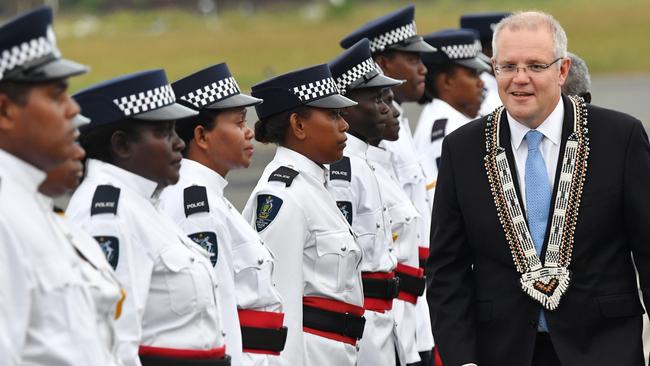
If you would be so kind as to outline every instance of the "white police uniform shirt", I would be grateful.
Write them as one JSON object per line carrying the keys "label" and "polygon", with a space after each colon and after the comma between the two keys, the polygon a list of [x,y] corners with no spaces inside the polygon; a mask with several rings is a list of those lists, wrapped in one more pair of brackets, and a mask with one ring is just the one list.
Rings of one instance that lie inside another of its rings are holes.
{"label": "white police uniform shirt", "polygon": [[[367,153],[369,163],[375,168],[374,172],[381,183],[382,195],[385,199],[390,219],[393,244],[393,253],[399,263],[414,267],[419,267],[418,246],[420,239],[419,221],[421,216],[399,184],[393,172],[390,153],[380,147],[369,146]],[[405,353],[399,356],[408,364],[420,362],[416,341],[416,312],[415,305],[397,298],[394,303],[393,311],[396,323],[397,338],[401,345],[398,349]]]}
{"label": "white police uniform shirt", "polygon": [[485,92],[485,97],[483,101],[479,110],[479,116],[484,116],[494,111],[495,109],[503,104],[499,97],[497,81],[494,75],[488,72],[483,72],[479,75],[484,84]]}
{"label": "white police uniform shirt", "polygon": [[0,149],[0,267],[2,271],[0,278],[0,364],[4,366],[25,365],[69,366],[78,365],[108,365],[107,351],[100,337],[93,300],[82,273],[83,262],[56,223],[48,201],[38,191],[38,186],[45,179],[46,174],[24,161]]}
{"label": "white police uniform shirt", "polygon": [[414,141],[416,150],[421,159],[421,162],[426,175],[430,180],[429,184],[434,187],[431,191],[434,191],[438,173],[438,165],[440,160],[442,148],[442,142],[445,136],[472,120],[468,117],[454,108],[442,99],[434,98],[432,102],[427,104],[423,109],[414,135]]}
{"label": "white police uniform shirt", "polygon": [[[426,186],[430,179],[426,177],[416,152],[411,131],[408,120],[405,116],[400,105],[394,101],[394,105],[400,113],[399,121],[400,125],[399,138],[395,141],[381,141],[380,146],[390,152],[392,165],[400,185],[420,214],[419,226],[420,236],[422,240],[417,246],[429,249],[430,228],[433,194],[431,186]],[[419,352],[430,351],[434,346],[429,316],[425,301],[419,301],[416,306],[418,314],[417,340]]]}
{"label": "white police uniform shirt", "polygon": [[[335,300],[359,307],[363,307],[363,290],[359,265],[363,254],[349,225],[339,210],[334,199],[327,189],[329,178],[327,169],[295,151],[279,146],[273,159],[267,166],[246,205],[243,215],[257,230],[263,241],[275,254],[275,272],[276,286],[282,298],[288,335],[285,348],[280,357],[290,366],[331,365],[357,365],[357,350],[355,346],[309,333],[303,331],[302,317],[303,297],[308,296]],[[289,184],[275,180],[269,181],[269,177],[281,166],[290,168],[298,173]]]}
{"label": "white police uniform shirt", "polygon": [[100,339],[105,346],[105,353],[100,358],[107,360],[104,364],[97,360],[96,365],[122,366],[122,362],[119,358],[115,322],[121,315],[121,307],[126,294],[122,289],[113,269],[108,262],[97,241],[87,233],[71,223],[61,214],[53,213],[56,223],[70,243],[82,258],[82,276],[88,286],[93,299],[97,324],[99,328]]}
{"label": "white police uniform shirt", "polygon": [[[330,181],[328,189],[337,202],[338,206],[358,236],[358,241],[363,253],[363,259],[360,266],[361,272],[392,272],[398,262],[393,254],[391,226],[387,206],[380,190],[380,184],[373,165],[367,161],[368,144],[351,134],[347,134],[347,143],[342,161],[330,165]],[[369,311],[365,313],[366,321],[364,336],[359,343],[359,364],[388,365],[395,365],[394,318],[392,311],[388,309],[383,312]],[[368,307],[366,298],[366,309],[373,309]]]}
{"label": "white police uniform shirt", "polygon": [[231,357],[231,365],[266,365],[277,356],[253,353],[242,353],[242,343],[240,326],[237,309],[248,309],[273,312],[280,312],[282,308],[280,296],[273,286],[273,278],[274,262],[272,253],[262,243],[258,234],[241,215],[224,195],[224,189],[228,183],[219,173],[193,160],[185,159],[181,163],[180,178],[178,183],[165,189],[161,195],[161,209],[177,223],[185,233],[213,254],[212,261],[215,265],[216,274],[220,281],[219,296],[228,352]]}
{"label": "white police uniform shirt", "polygon": [[[217,281],[209,258],[210,254],[186,236],[176,224],[157,210],[156,183],[113,165],[89,158],[87,166],[87,176],[73,195],[67,211],[70,220],[80,225],[101,244],[109,262],[115,267],[116,274],[128,294],[124,303],[121,316],[117,321],[119,352],[125,366],[139,365],[138,346],[196,350],[210,350],[224,345],[217,295]],[[119,199],[94,202],[93,197],[98,190],[98,186],[119,188]],[[91,215],[93,209],[101,212]]]}

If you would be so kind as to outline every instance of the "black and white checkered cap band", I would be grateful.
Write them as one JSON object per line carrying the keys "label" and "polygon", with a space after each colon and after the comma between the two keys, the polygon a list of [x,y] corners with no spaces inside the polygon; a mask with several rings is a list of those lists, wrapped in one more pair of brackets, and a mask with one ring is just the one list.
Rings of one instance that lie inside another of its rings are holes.
{"label": "black and white checkered cap band", "polygon": [[478,51],[475,43],[470,44],[457,44],[448,46],[444,46],[440,47],[443,52],[452,60],[459,59],[467,59],[477,57]]}
{"label": "black and white checkered cap band", "polygon": [[57,47],[53,31],[52,31],[51,27],[47,29],[47,37],[39,37],[12,47],[13,48],[3,50],[0,56],[0,79],[1,81],[5,73],[30,62],[49,55],[60,56],[60,52]]}
{"label": "black and white checkered cap band", "polygon": [[172,88],[169,84],[152,89],[112,100],[126,116],[134,115],[163,107],[175,103],[176,99]]}
{"label": "black and white checkered cap band", "polygon": [[292,92],[303,102],[308,102],[315,99],[326,96],[339,93],[338,87],[331,77],[292,88]]}
{"label": "black and white checkered cap band", "polygon": [[414,21],[412,23],[404,25],[381,35],[372,39],[369,43],[371,52],[383,51],[387,46],[400,42],[417,35],[416,26]]}
{"label": "black and white checkered cap band", "polygon": [[234,78],[232,76],[212,83],[194,91],[180,97],[180,99],[189,103],[200,109],[207,105],[211,104],[241,92]]}
{"label": "black and white checkered cap band", "polygon": [[356,65],[352,68],[348,70],[336,79],[336,83],[339,89],[341,94],[345,94],[347,87],[363,76],[372,71],[376,71],[376,64],[370,57],[362,62]]}

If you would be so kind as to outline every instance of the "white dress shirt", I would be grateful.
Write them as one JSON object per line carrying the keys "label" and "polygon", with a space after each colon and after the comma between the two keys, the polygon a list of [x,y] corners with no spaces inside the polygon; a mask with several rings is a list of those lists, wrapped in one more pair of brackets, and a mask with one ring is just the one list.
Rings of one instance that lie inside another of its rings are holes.
{"label": "white dress shirt", "polygon": [[[351,227],[359,237],[359,243],[363,253],[363,258],[360,266],[361,272],[379,272],[390,273],[396,268],[397,260],[393,254],[391,226],[386,203],[380,189],[380,182],[375,172],[376,168],[368,162],[367,157],[368,144],[351,134],[347,134],[347,144],[343,155],[350,160],[350,176],[345,179],[336,179],[331,175],[328,189],[339,204],[349,204],[351,209],[349,215]],[[395,356],[394,316],[392,310],[388,309],[379,313],[375,311],[365,311],[366,322],[364,330],[364,336],[359,343],[359,364],[370,364],[380,366],[388,366],[395,365]],[[368,306],[366,299],[366,309],[374,309]],[[390,300],[391,308],[394,301]]]}
{"label": "white dress shirt", "polygon": [[[393,244],[393,253],[399,263],[414,267],[419,267],[418,245],[420,238],[419,221],[421,216],[406,194],[401,188],[396,178],[392,172],[392,165],[390,159],[390,153],[379,147],[369,146],[367,153],[368,161],[381,184],[381,191],[386,203],[390,219]],[[417,347],[416,326],[418,322],[415,305],[396,298],[394,302],[393,311],[395,317],[397,338],[399,342],[398,352],[401,359],[408,364],[420,361]]]}
{"label": "white dress shirt", "polygon": [[[161,195],[161,209],[175,221],[187,235],[198,233],[212,232],[216,237],[217,254],[215,272],[220,281],[219,298],[226,337],[226,343],[232,366],[245,365],[269,365],[269,360],[277,357],[269,355],[250,353],[242,354],[242,343],[240,326],[237,309],[245,309],[280,312],[282,308],[280,297],[273,284],[274,259],[269,249],[262,243],[258,234],[224,196],[224,189],[228,183],[219,173],[193,160],[183,159],[180,172],[180,179],[178,183],[165,189]],[[184,189],[191,186],[200,186],[205,188],[207,196],[206,208],[208,212],[199,212],[186,216],[185,212]]]}
{"label": "white dress shirt", "polygon": [[[105,352],[102,358],[107,360],[106,366],[119,366],[123,364],[119,358],[116,330],[116,320],[121,314],[121,307],[125,297],[125,292],[122,292],[121,286],[113,269],[108,262],[97,241],[79,227],[69,222],[63,215],[53,213],[56,222],[70,243],[83,259],[81,270],[84,280],[88,286],[93,299],[97,323],[100,334],[100,339],[105,345]],[[98,365],[103,363],[96,361]]]}
{"label": "white dress shirt", "polygon": [[[557,164],[559,156],[564,114],[564,108],[561,97],[556,107],[543,123],[535,129],[544,135],[540,144],[539,148],[545,163],[551,190],[553,189]],[[525,171],[526,161],[528,154],[528,145],[525,137],[527,132],[531,129],[520,123],[509,114],[507,114],[511,137],[511,146],[516,163],[517,174],[521,198],[526,209],[526,193]]]}
{"label": "white dress shirt", "polygon": [[[217,295],[217,281],[210,259],[210,254],[194,242],[170,219],[158,211],[156,193],[157,183],[108,163],[90,159],[87,168],[87,176],[71,198],[67,213],[70,220],[80,225],[95,238],[112,237],[119,241],[118,259],[115,272],[127,293],[121,317],[117,320],[118,338],[121,358],[126,366],[139,365],[138,350],[140,345],[157,347],[196,350],[210,350],[224,345]],[[110,185],[120,189],[117,213],[90,214],[94,194],[98,185]]]}
{"label": "white dress shirt", "polygon": [[[423,168],[417,154],[408,120],[405,116],[399,103],[393,102],[395,107],[400,111],[399,121],[400,125],[399,137],[397,141],[382,141],[379,146],[386,149],[390,153],[393,167],[400,185],[420,214],[419,226],[421,242],[417,243],[419,247],[429,248],[432,202],[433,204],[433,187],[428,188],[426,183],[432,180],[425,175]],[[418,301],[417,308],[419,318],[417,329],[417,347],[420,352],[429,351],[435,346],[430,322],[426,302]]]}
{"label": "white dress shirt", "polygon": [[[273,159],[267,166],[252,193],[242,214],[255,228],[258,208],[258,197],[270,195],[282,200],[273,203],[280,206],[274,219],[259,231],[260,237],[275,255],[276,268],[275,272],[276,286],[282,298],[288,332],[285,348],[280,357],[290,366],[329,365],[357,365],[357,349],[352,345],[303,332],[302,315],[303,297],[310,296],[332,299],[360,307],[364,305],[360,266],[362,254],[351,228],[339,210],[334,199],[326,188],[329,172],[324,168],[298,152],[279,146]],[[289,167],[298,173],[289,186],[279,181],[269,181],[269,176],[281,166]]]}
{"label": "white dress shirt", "polygon": [[91,365],[109,365],[109,351],[101,337],[92,296],[82,272],[83,262],[58,226],[49,201],[38,192],[38,186],[45,179],[46,174],[24,161],[0,149],[0,358],[0,366],[33,365],[64,366]]}

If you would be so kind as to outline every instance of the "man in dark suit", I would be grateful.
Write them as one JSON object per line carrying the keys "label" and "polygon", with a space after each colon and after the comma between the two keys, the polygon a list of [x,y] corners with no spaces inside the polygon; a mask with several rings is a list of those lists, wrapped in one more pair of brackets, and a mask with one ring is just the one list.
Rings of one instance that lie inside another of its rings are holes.
{"label": "man in dark suit", "polygon": [[433,209],[431,251],[427,266],[429,283],[427,296],[436,340],[445,366],[468,365],[491,366],[563,365],[568,366],[643,365],[641,333],[643,309],[639,301],[632,256],[638,267],[643,294],[650,294],[650,147],[641,123],[628,115],[586,104],[579,98],[562,96],[561,89],[571,64],[566,54],[566,35],[555,19],[544,13],[526,12],[507,17],[495,28],[493,66],[496,73],[500,97],[506,107],[459,129],[445,138]]}

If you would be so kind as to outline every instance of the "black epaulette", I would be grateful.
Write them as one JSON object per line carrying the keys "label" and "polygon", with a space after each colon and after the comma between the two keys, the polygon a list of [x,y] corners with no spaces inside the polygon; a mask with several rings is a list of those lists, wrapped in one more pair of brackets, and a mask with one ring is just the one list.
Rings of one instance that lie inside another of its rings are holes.
{"label": "black epaulette", "polygon": [[343,155],[342,159],[330,165],[330,180],[345,180],[351,183],[351,166],[349,157]]}
{"label": "black epaulette", "polygon": [[299,172],[290,168],[285,166],[282,166],[277,169],[269,176],[268,180],[269,182],[274,181],[279,181],[285,183],[286,187],[289,187],[292,183],[296,176],[298,176]]}
{"label": "black epaulette", "polygon": [[93,215],[107,213],[117,214],[118,204],[120,193],[120,189],[116,187],[109,185],[98,185],[94,193],[91,206],[91,210],[90,214]]}
{"label": "black epaulette", "polygon": [[200,186],[194,185],[185,188],[183,193],[184,197],[184,210],[186,217],[188,217],[193,214],[201,212],[210,212],[206,188],[204,186]]}
{"label": "black epaulette", "polygon": [[443,138],[445,135],[445,129],[448,119],[444,118],[443,119],[439,119],[434,121],[431,133],[431,142]]}

